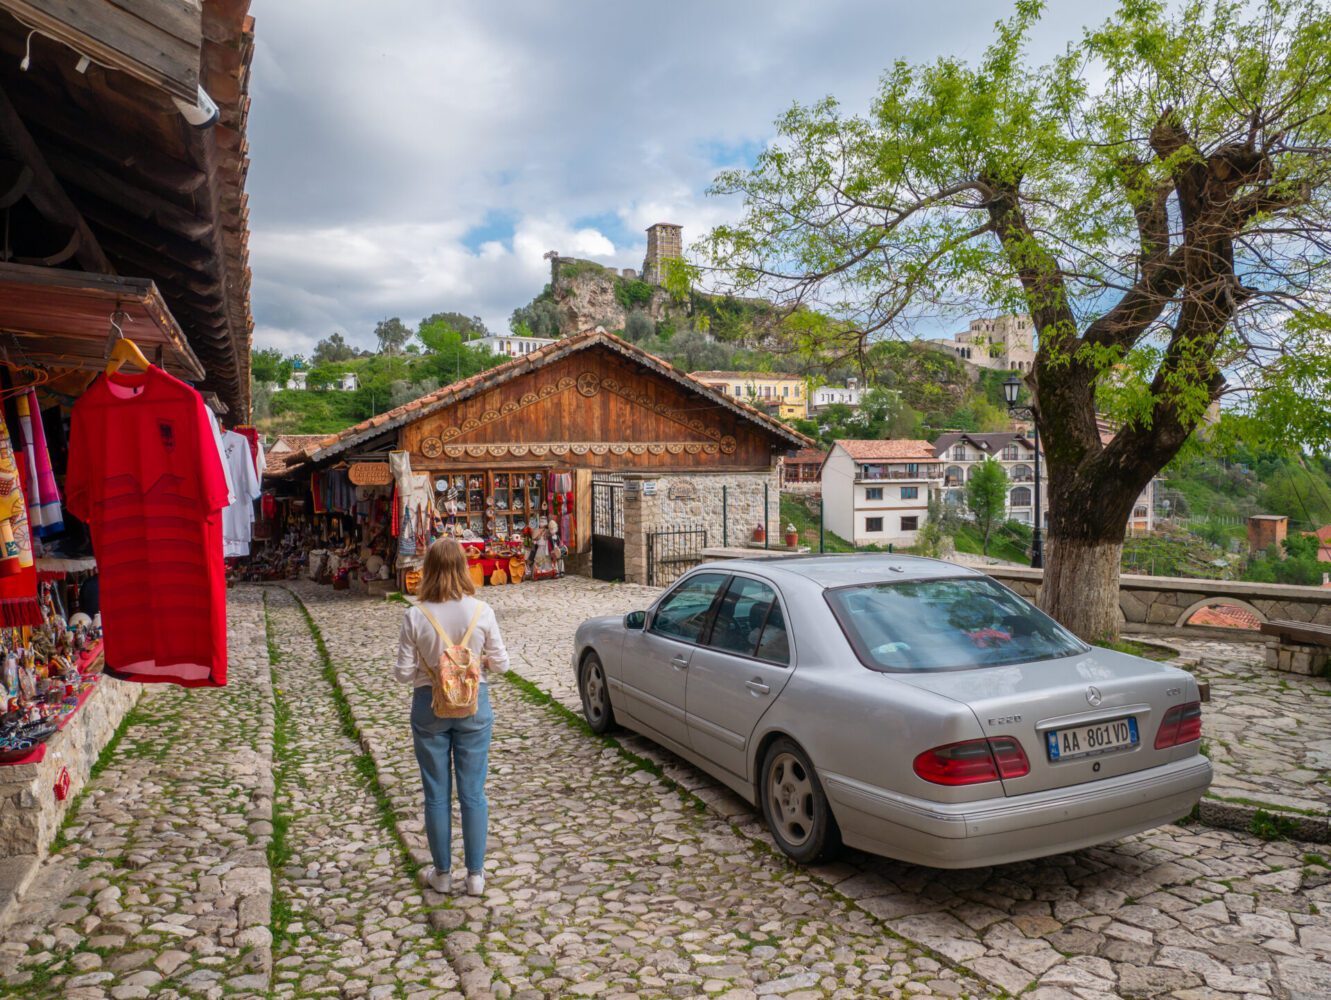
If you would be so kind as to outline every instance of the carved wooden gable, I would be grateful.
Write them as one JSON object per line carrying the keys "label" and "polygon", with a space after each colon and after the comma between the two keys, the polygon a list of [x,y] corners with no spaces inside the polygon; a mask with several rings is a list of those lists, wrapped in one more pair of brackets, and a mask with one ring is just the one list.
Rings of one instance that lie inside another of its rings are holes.
{"label": "carved wooden gable", "polygon": [[772,465],[774,436],[760,425],[606,348],[592,347],[523,374],[403,428],[400,445],[412,453],[413,468],[440,468],[470,464],[517,464],[630,469],[719,467],[724,468],[765,469]]}

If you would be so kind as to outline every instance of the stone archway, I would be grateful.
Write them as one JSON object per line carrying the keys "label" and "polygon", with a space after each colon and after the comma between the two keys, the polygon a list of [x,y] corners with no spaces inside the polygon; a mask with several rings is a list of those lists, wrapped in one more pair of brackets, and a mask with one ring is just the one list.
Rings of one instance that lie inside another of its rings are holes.
{"label": "stone archway", "polygon": [[[1252,615],[1260,624],[1269,620],[1266,615],[1250,603],[1239,598],[1225,595],[1203,598],[1186,609],[1175,623],[1175,628],[1183,628],[1187,626],[1194,614],[1206,608],[1226,606],[1237,608]],[[1241,626],[1211,626],[1206,627],[1232,627],[1237,629]]]}

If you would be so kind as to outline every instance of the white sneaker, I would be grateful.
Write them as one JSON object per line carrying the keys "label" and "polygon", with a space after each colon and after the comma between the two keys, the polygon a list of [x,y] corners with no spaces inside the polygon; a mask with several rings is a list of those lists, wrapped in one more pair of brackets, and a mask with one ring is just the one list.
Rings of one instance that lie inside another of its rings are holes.
{"label": "white sneaker", "polygon": [[449,894],[452,889],[452,873],[447,871],[441,872],[431,865],[426,867],[424,871],[426,881],[430,888],[439,894]]}
{"label": "white sneaker", "polygon": [[484,894],[485,878],[483,873],[468,873],[465,880],[465,887],[467,895],[476,896],[480,896]]}

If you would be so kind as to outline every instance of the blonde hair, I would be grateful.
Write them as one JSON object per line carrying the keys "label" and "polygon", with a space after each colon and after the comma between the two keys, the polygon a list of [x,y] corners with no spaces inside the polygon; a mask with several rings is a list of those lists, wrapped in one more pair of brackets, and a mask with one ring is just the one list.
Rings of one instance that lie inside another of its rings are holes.
{"label": "blonde hair", "polygon": [[444,602],[458,600],[475,592],[475,585],[470,576],[465,552],[460,544],[454,538],[444,537],[433,543],[427,550],[422,570],[422,578],[417,591],[418,600],[429,602]]}

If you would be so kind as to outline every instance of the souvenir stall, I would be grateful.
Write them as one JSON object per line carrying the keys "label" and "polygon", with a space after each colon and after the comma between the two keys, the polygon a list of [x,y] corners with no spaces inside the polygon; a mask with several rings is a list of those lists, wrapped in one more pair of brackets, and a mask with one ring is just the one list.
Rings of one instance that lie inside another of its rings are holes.
{"label": "souvenir stall", "polygon": [[[644,576],[648,533],[722,521],[725,489],[760,498],[775,479],[777,455],[808,440],[777,421],[689,377],[634,346],[599,329],[572,336],[458,382],[294,451],[284,470],[287,476],[303,480],[340,462],[386,461],[394,481],[394,535],[399,543],[394,568],[408,593],[431,540],[451,533],[468,549],[473,577],[484,584],[539,583],[569,572],[614,579]],[[706,486],[658,498],[653,480],[640,491],[627,490],[626,483],[658,478],[695,477]],[[689,533],[702,540],[706,526]],[[636,515],[650,507],[653,520]]]}

